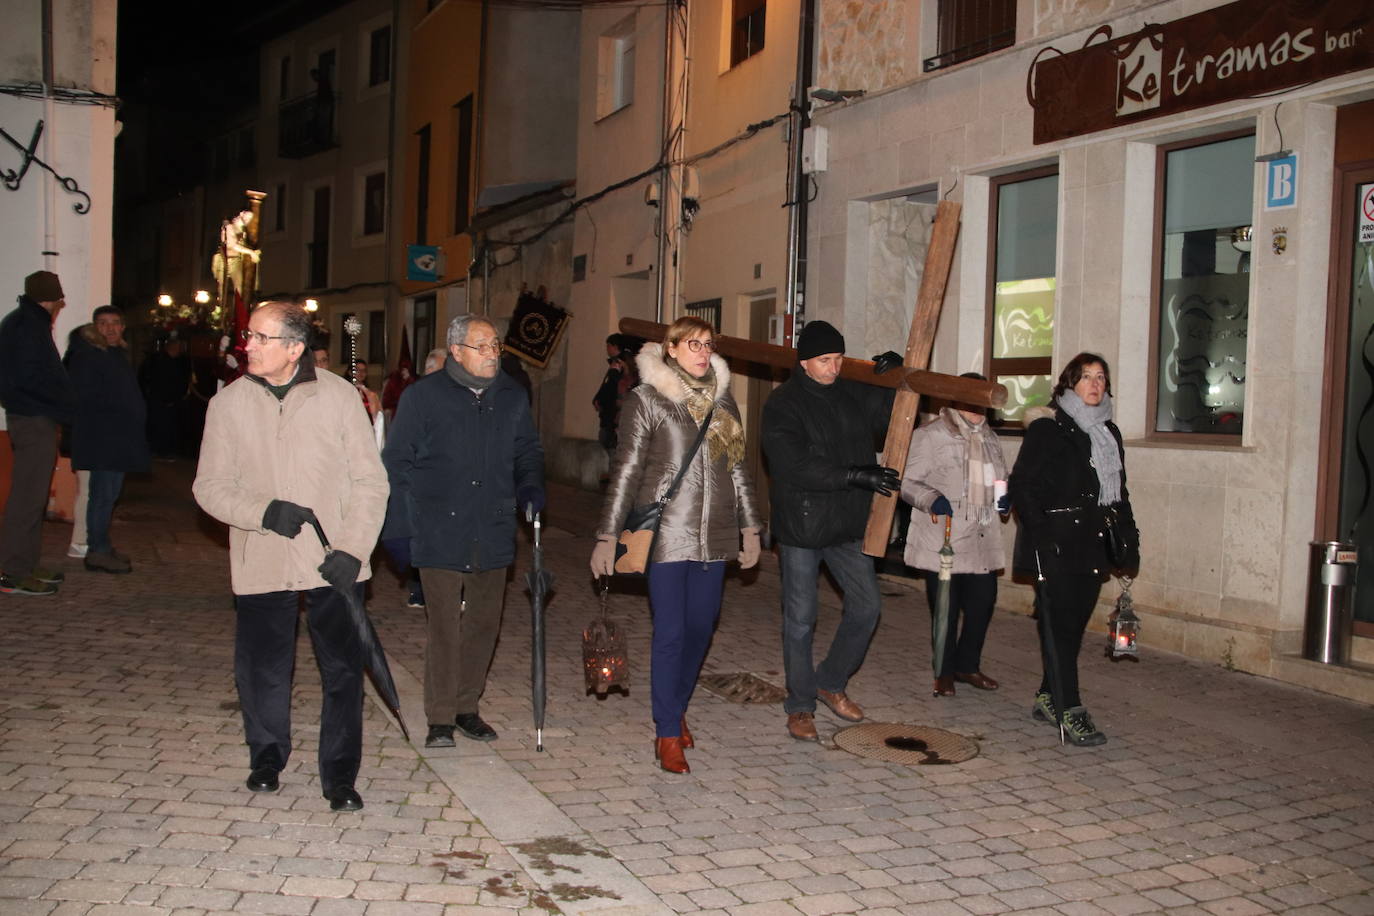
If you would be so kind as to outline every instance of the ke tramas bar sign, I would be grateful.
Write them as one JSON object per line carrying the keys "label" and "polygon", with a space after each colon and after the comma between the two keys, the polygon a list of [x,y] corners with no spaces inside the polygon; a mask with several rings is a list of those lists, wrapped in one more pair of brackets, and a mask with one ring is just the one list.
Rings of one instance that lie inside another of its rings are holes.
{"label": "ke tramas bar sign", "polygon": [[1241,0],[1161,25],[1151,24],[1127,36],[1111,37],[1110,26],[1097,30],[1084,48],[1067,54],[1046,47],[1032,64],[1027,87],[1034,113],[1034,142],[1043,143],[1235,99],[1283,89],[1374,66],[1374,0]]}

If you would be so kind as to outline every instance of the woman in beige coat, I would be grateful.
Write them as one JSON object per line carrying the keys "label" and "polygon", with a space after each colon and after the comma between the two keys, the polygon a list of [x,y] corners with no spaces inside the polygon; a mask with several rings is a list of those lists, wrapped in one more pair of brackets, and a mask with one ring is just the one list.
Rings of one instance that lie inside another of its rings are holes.
{"label": "woman in beige coat", "polygon": [[[996,690],[999,684],[981,671],[981,652],[997,597],[997,571],[1006,566],[999,520],[1009,508],[1005,493],[1006,465],[999,438],[989,427],[982,409],[956,405],[942,409],[935,420],[918,428],[913,435],[901,489],[903,499],[917,510],[912,513],[904,558],[907,565],[925,571],[928,601],[934,613],[945,517],[951,517],[951,542],[954,553],[949,606],[949,628],[943,658],[932,690],[935,696],[955,696],[955,680],[986,690]],[[984,378],[975,372],[964,377]]]}
{"label": "woman in beige coat", "polygon": [[666,495],[709,414],[710,427],[682,477],[678,491],[663,509],[657,536],[646,570],[653,623],[651,654],[651,701],[656,730],[656,755],[663,769],[677,773],[690,772],[683,750],[695,746],[684,717],[719,615],[726,561],[736,557],[744,569],[756,565],[760,552],[759,519],[752,483],[744,464],[744,437],[739,411],[729,388],[730,374],[724,360],[716,354],[712,326],[695,317],[683,317],[668,327],[663,345],[645,344],[636,360],[642,383],[628,393],[622,406],[609,486],[597,529],[598,541],[590,562],[596,576],[613,574],[617,536],[632,508],[652,504]]}

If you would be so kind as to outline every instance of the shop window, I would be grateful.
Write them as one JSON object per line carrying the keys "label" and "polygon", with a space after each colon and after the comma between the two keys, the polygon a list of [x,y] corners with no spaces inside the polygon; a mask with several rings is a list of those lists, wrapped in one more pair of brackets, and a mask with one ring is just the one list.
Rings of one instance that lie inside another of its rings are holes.
{"label": "shop window", "polygon": [[938,0],[936,10],[937,54],[923,62],[924,70],[928,72],[959,63],[1013,45],[1015,38],[1015,22],[1016,0]]}
{"label": "shop window", "polygon": [[765,37],[766,0],[732,0],[732,21],[730,66],[734,67],[763,49]]}
{"label": "shop window", "polygon": [[1054,309],[1056,290],[1057,220],[1059,177],[1055,169],[1049,168],[1007,176],[993,181],[991,202],[995,237],[989,256],[988,334],[989,378],[1008,387],[1008,404],[998,412],[1001,420],[1019,424],[1027,408],[1049,404],[1053,380]]}
{"label": "shop window", "polygon": [[1253,205],[1254,135],[1172,145],[1160,148],[1159,228],[1156,240],[1157,290],[1153,360],[1155,383],[1151,405],[1156,433],[1187,433],[1239,438],[1243,429],[1247,355],[1250,239]]}
{"label": "shop window", "polygon": [[598,49],[597,119],[603,118],[630,105],[634,97],[635,47],[635,17],[632,13],[600,37]]}

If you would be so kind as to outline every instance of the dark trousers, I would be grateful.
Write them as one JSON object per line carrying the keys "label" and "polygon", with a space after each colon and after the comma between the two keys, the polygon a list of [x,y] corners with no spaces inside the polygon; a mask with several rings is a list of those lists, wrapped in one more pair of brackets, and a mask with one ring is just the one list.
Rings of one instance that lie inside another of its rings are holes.
{"label": "dark trousers", "polygon": [[38,564],[40,556],[42,523],[45,515],[53,470],[57,459],[58,423],[50,418],[6,413],[6,419],[13,456],[11,484],[3,521],[0,525],[0,572],[18,580],[31,575]]}
{"label": "dark trousers", "polygon": [[87,508],[87,542],[90,553],[109,553],[112,549],[109,530],[115,505],[121,491],[125,475],[123,471],[91,470],[89,478]]}
{"label": "dark trousers", "polygon": [[428,724],[453,724],[456,715],[476,713],[499,635],[504,602],[506,567],[474,573],[427,567],[420,570],[426,598],[427,638],[425,665],[425,709]]}
{"label": "dark trousers", "polygon": [[[997,577],[994,572],[982,573],[954,573],[950,579],[949,627],[939,676],[949,677],[955,674],[973,674],[981,671],[981,654],[997,597]],[[933,617],[940,578],[937,572],[925,571],[928,604]]]}
{"label": "dark trousers", "polygon": [[[321,677],[323,693],[319,745],[319,774],[323,791],[354,784],[360,764],[362,732],[363,665],[357,633],[349,619],[343,596],[328,586],[301,592],[287,591],[235,596],[237,622],[235,656],[235,675],[252,769],[265,766],[281,769],[287,764],[291,749],[290,724],[291,698],[300,595],[304,595],[310,635]],[[363,599],[363,582],[356,585],[359,602]]]}
{"label": "dark trousers", "polygon": [[651,646],[651,704],[657,737],[675,737],[681,735],[681,723],[693,693],[718,620],[722,598],[725,561],[652,563],[647,566],[647,576],[653,626]]}
{"label": "dark trousers", "polygon": [[[1083,575],[1059,575],[1038,583],[1036,591],[1037,625],[1041,648],[1043,673],[1040,690],[1052,694],[1060,710],[1082,705],[1079,692],[1078,659],[1083,637],[1095,607],[1102,583],[1098,574]],[[1053,660],[1046,650],[1047,640],[1053,646]],[[1056,667],[1059,674],[1057,686],[1053,674]]]}
{"label": "dark trousers", "polygon": [[[880,616],[880,597],[874,560],[862,553],[859,541],[816,549],[780,545],[783,617],[783,659],[788,693],[784,705],[786,713],[815,712],[817,688],[836,693],[844,691],[850,678],[862,664]],[[843,591],[842,619],[825,658],[818,667],[813,661],[813,642],[818,610],[818,576],[823,561]]]}

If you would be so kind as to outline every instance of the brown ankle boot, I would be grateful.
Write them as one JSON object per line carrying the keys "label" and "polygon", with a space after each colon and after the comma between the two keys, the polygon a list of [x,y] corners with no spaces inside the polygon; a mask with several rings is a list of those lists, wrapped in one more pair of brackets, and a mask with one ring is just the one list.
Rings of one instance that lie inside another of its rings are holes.
{"label": "brown ankle boot", "polygon": [[656,738],[655,755],[662,769],[669,772],[681,774],[689,773],[690,769],[683,752],[683,746],[681,737]]}
{"label": "brown ankle boot", "polygon": [[684,714],[681,721],[681,729],[680,734],[682,747],[685,749],[690,749],[695,747],[693,737],[688,727],[687,721]]}

